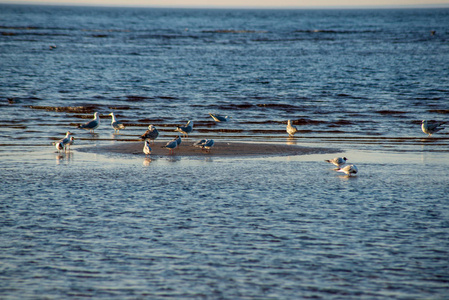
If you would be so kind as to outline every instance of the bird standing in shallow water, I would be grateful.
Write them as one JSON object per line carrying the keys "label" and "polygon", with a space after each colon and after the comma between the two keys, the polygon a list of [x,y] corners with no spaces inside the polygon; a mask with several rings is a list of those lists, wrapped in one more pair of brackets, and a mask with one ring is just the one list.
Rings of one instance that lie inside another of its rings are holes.
{"label": "bird standing in shallow water", "polygon": [[143,153],[145,154],[145,158],[146,157],[150,155],[152,150],[150,146],[150,143],[147,139],[144,144],[143,151]]}
{"label": "bird standing in shallow water", "polygon": [[153,141],[157,138],[159,134],[157,129],[153,125],[149,125],[148,128],[148,129],[144,134],[139,137],[144,140],[148,139]]}
{"label": "bird standing in shallow water", "polygon": [[288,121],[287,125],[286,130],[289,135],[289,137],[293,137],[296,132],[298,131],[296,127],[291,124],[291,120],[288,120]]}
{"label": "bird standing in shallow water", "polygon": [[193,130],[193,121],[190,121],[190,119],[186,125],[187,126],[183,126],[177,127],[175,131],[179,132],[183,134],[183,137],[188,137],[188,134],[192,132]]}
{"label": "bird standing in shallow water", "polygon": [[423,132],[427,134],[428,134],[429,137],[433,134],[445,128],[442,127],[438,127],[444,124],[444,122],[440,122],[429,124],[428,121],[424,120],[422,120],[422,125],[421,127]]}
{"label": "bird standing in shallow water", "polygon": [[71,135],[70,139],[66,144],[68,148],[69,152],[70,150],[70,144],[71,146],[74,142],[75,138],[72,136]]}
{"label": "bird standing in shallow water", "polygon": [[95,129],[99,126],[100,122],[100,119],[98,115],[98,112],[95,112],[94,115],[94,119],[84,124],[78,126],[78,128],[84,129],[88,130],[93,133]]}
{"label": "bird standing in shallow water", "polygon": [[329,160],[325,160],[326,162],[331,163],[335,165],[340,168],[340,167],[346,163],[347,159],[346,157],[337,157]]}
{"label": "bird standing in shallow water", "polygon": [[232,117],[226,116],[222,116],[210,113],[208,114],[217,122],[226,122]]}
{"label": "bird standing in shallow water", "polygon": [[125,128],[124,124],[116,120],[115,116],[114,115],[112,111],[109,115],[113,118],[112,119],[111,125],[114,130],[114,132],[118,134],[121,129],[125,129]]}
{"label": "bird standing in shallow water", "polygon": [[356,166],[354,165],[348,165],[342,168],[337,169],[337,172],[341,172],[344,173],[349,176],[352,174],[357,174],[358,172],[358,170]]}

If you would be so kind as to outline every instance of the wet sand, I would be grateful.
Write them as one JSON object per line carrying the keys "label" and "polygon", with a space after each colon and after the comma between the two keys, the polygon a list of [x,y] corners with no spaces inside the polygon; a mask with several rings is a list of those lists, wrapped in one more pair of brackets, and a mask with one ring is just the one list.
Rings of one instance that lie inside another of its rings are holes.
{"label": "wet sand", "polygon": [[[325,153],[336,153],[341,151],[337,149],[333,149],[313,147],[307,147],[292,145],[269,143],[249,143],[239,142],[217,141],[210,151],[203,150],[193,146],[193,141],[186,141],[184,140],[180,146],[174,150],[174,154],[170,154],[169,149],[164,148],[166,141],[162,142],[156,142],[151,145],[152,151],[151,156],[185,156],[189,157],[200,156],[230,157],[249,156],[282,156],[303,155]],[[85,152],[104,153],[135,154],[139,154],[144,155],[143,150],[144,142],[125,142],[121,143],[116,143],[112,145],[101,145],[93,147],[79,148],[77,150]]]}

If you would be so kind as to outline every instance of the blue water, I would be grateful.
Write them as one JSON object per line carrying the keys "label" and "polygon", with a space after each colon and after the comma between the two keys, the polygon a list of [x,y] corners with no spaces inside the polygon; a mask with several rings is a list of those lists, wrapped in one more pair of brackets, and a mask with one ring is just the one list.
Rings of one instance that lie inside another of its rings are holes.
{"label": "blue water", "polygon": [[[83,297],[109,299],[201,298],[216,299],[287,299],[308,298],[331,299],[445,299],[449,293],[449,233],[448,128],[429,138],[420,130],[421,119],[446,121],[449,111],[449,9],[391,10],[224,10],[101,8],[0,5],[0,298],[5,299],[78,299]],[[219,143],[238,141],[265,142],[331,149],[326,153],[302,156],[222,157],[213,154],[195,157],[159,156],[147,161],[142,154],[93,153],[84,151],[87,146],[135,142],[151,123],[159,129],[161,141],[171,139],[175,127],[194,119],[194,131],[183,147],[199,138],[212,137]],[[358,166],[360,173],[350,179],[339,175],[324,160],[342,154]],[[63,137],[67,130],[75,132],[76,140],[71,152],[59,154],[51,143]],[[101,114],[101,124],[94,135],[76,128],[91,118],[95,110]],[[115,136],[109,124],[111,110],[128,127]],[[300,129],[293,140],[286,137],[285,126],[288,118]],[[208,116],[209,112],[232,116],[229,123],[217,124]]]}

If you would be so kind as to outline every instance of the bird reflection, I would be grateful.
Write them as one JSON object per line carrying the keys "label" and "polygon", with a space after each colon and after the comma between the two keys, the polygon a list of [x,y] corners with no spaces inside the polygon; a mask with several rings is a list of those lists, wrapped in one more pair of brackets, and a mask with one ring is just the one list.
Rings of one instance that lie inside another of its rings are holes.
{"label": "bird reflection", "polygon": [[69,163],[73,158],[73,152],[67,152],[63,153],[56,153],[55,159],[56,157],[56,163],[57,165],[65,163]]}
{"label": "bird reflection", "polygon": [[152,159],[148,157],[144,159],[143,162],[143,166],[149,166],[152,161]]}

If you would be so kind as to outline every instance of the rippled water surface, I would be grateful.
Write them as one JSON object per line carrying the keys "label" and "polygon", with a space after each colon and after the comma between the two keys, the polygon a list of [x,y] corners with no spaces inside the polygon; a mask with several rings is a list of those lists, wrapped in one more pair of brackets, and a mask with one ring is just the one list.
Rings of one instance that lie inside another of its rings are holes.
{"label": "rippled water surface", "polygon": [[[449,10],[344,10],[300,11],[121,9],[2,5],[0,11],[0,293],[2,299],[70,298],[137,299],[143,298],[276,299],[311,298],[334,299],[445,299],[449,293],[449,233],[448,128],[429,138],[420,131],[421,119],[445,121],[449,112],[449,30]],[[220,157],[212,154],[195,157],[161,156],[145,159],[143,154],[89,153],[82,150],[91,145],[108,145],[136,141],[150,123],[160,129],[160,140],[171,139],[175,127],[194,119],[194,131],[183,147],[198,138],[213,137],[217,142],[250,141],[338,149],[339,153],[273,157]],[[352,178],[339,175],[324,160],[338,155],[345,155],[361,172]],[[77,136],[71,152],[57,154],[52,144],[70,130]],[[96,110],[101,114],[101,124],[93,135],[76,127],[90,119]],[[128,127],[115,136],[109,123],[111,110]],[[209,112],[232,116],[231,122],[217,124],[208,116]],[[300,131],[289,140],[284,128],[290,118]]]}

